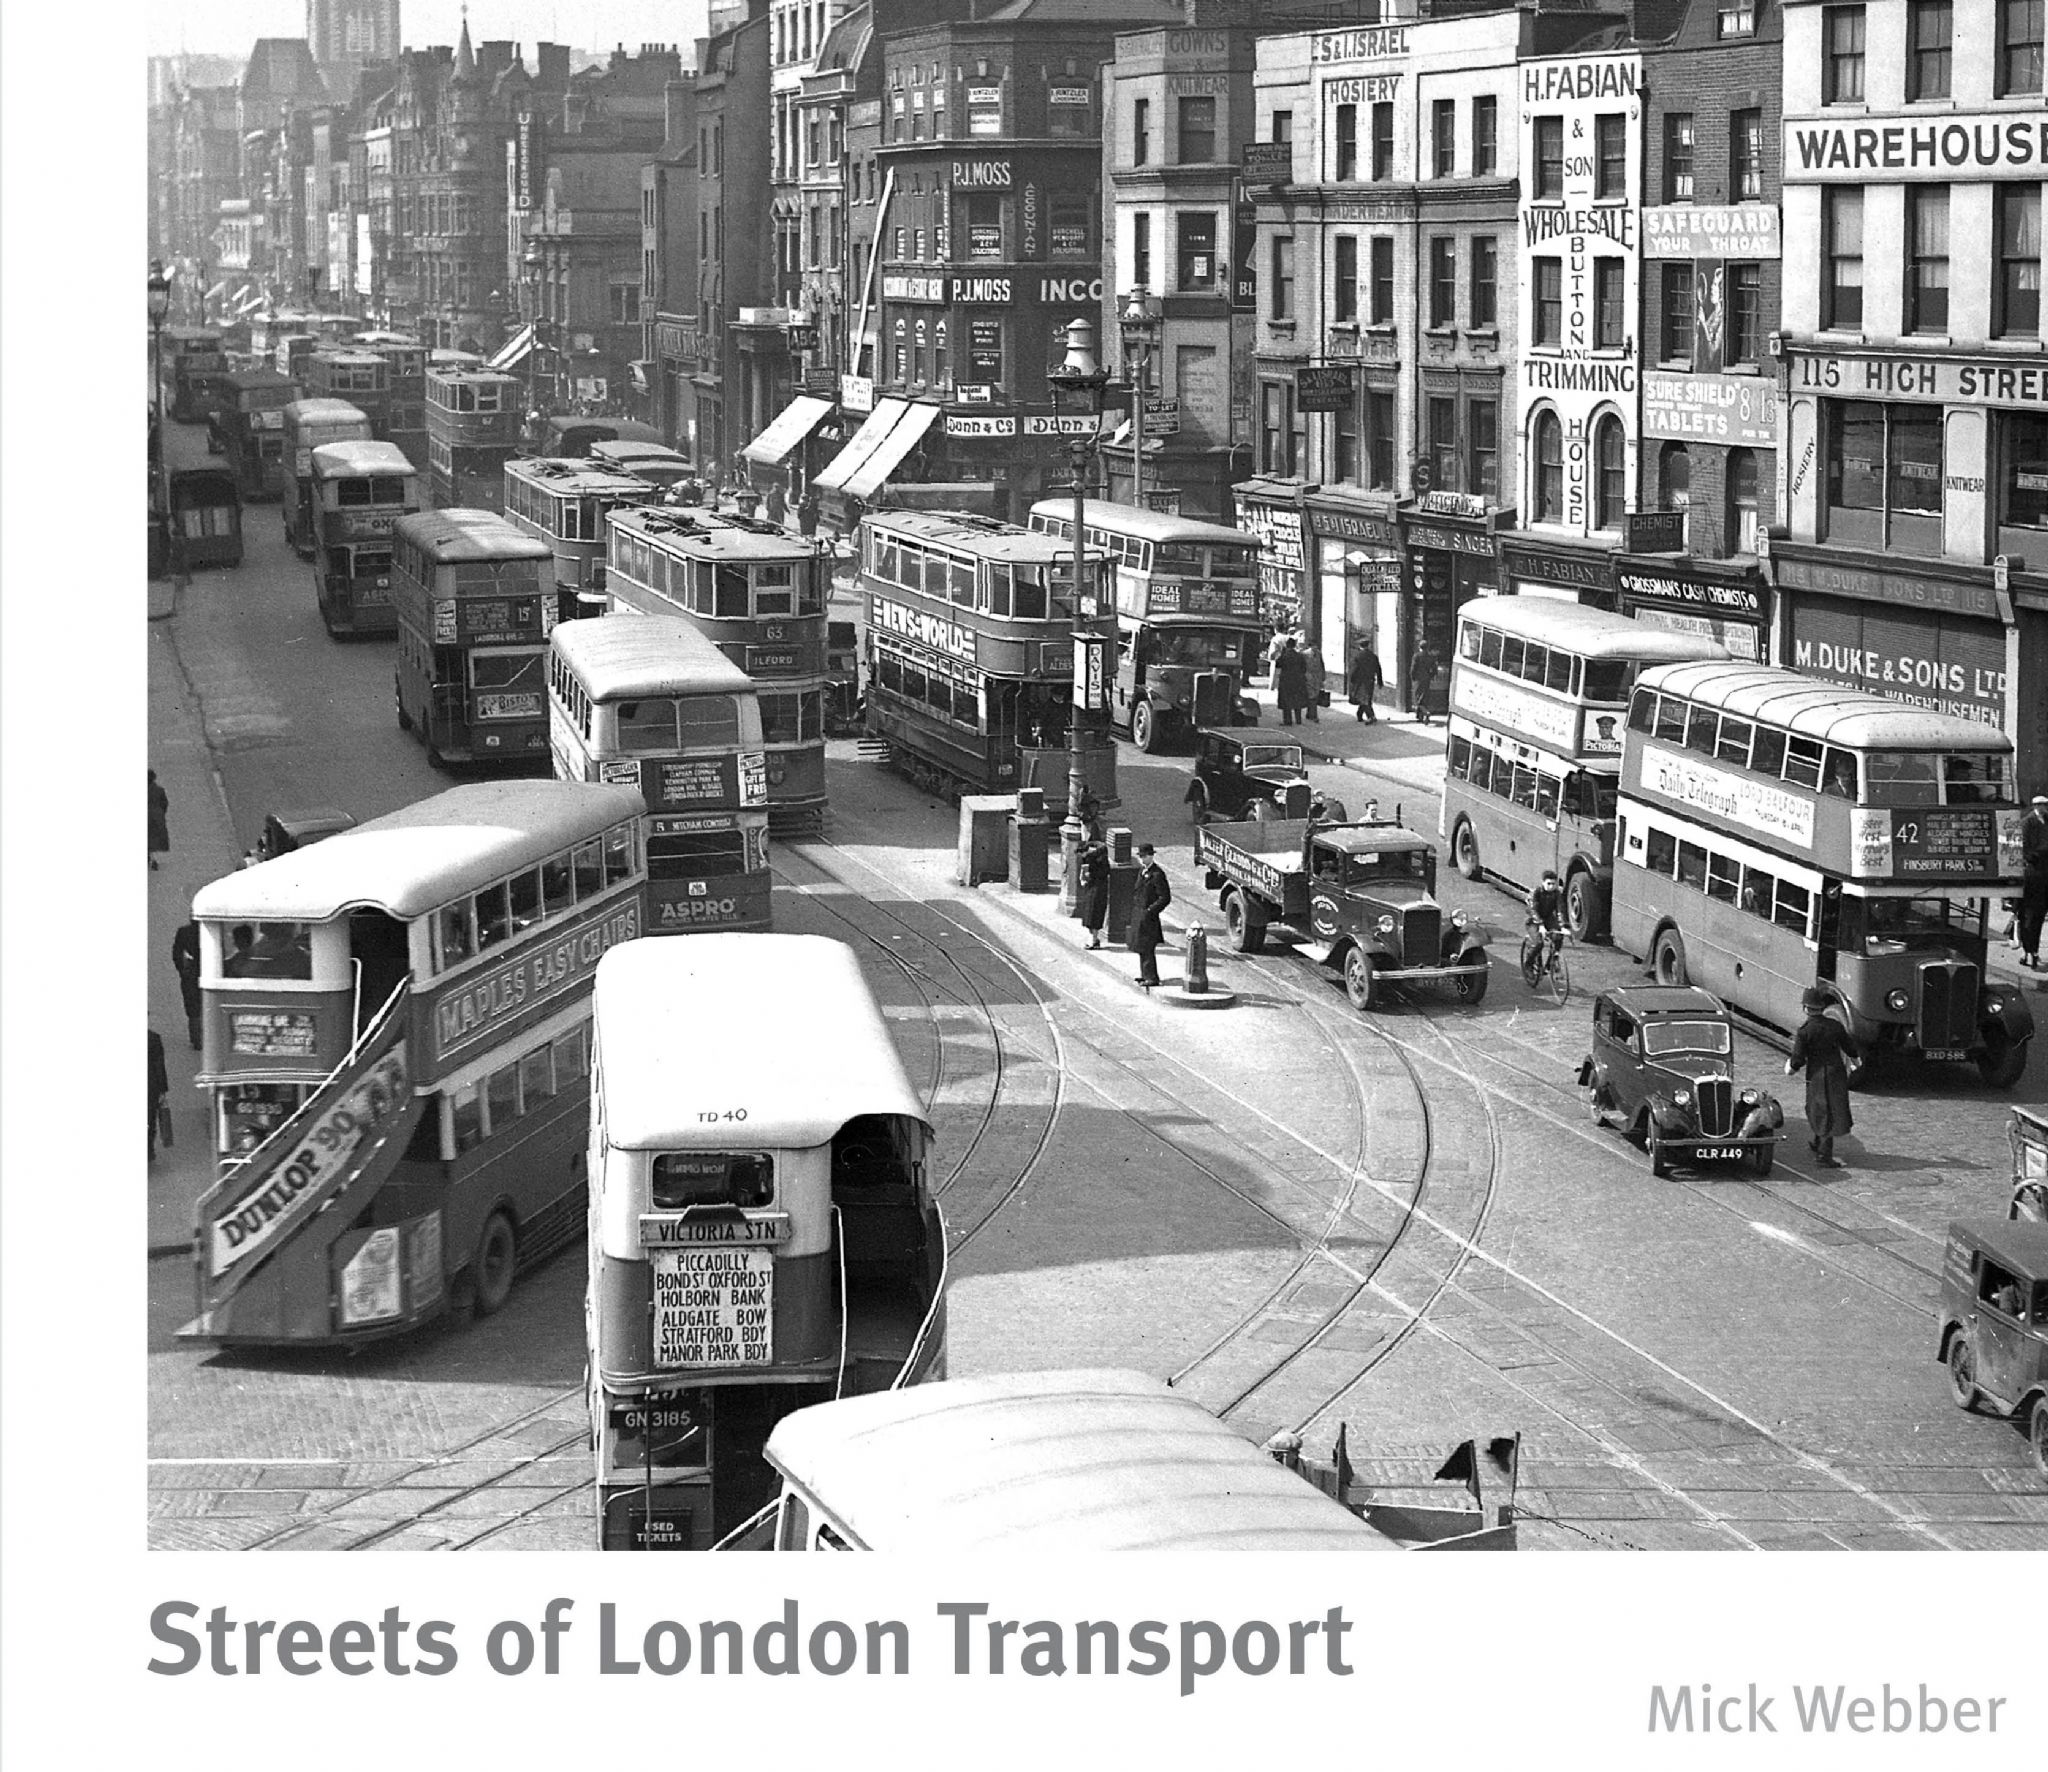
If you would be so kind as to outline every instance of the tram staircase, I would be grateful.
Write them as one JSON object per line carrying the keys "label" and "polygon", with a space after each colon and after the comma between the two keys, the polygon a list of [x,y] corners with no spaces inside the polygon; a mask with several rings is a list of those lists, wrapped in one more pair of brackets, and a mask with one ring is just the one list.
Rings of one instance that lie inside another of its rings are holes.
{"label": "tram staircase", "polygon": [[[1410,1472],[1369,1485],[1360,1482],[1350,1455],[1347,1427],[1342,1423],[1327,1461],[1303,1455],[1298,1434],[1281,1433],[1265,1444],[1270,1455],[1404,1548],[1428,1550],[1512,1550],[1517,1544],[1515,1500],[1519,1474],[1520,1434],[1461,1442],[1424,1485]],[[1469,1504],[1447,1505],[1441,1484],[1459,1483],[1470,1497]]]}
{"label": "tram staircase", "polygon": [[[393,1173],[429,1103],[414,1087],[404,1036],[409,1028],[409,983],[401,982],[346,1055],[299,1108],[247,1157],[228,1168],[197,1202],[194,1239],[200,1314],[177,1332],[187,1338],[279,1338],[328,1333],[328,1251]],[[236,1220],[269,1231],[260,1249],[216,1272],[215,1228]],[[309,1155],[320,1166],[295,1186]],[[297,1325],[285,1320],[293,1308],[310,1320]],[[324,1154],[342,1146],[339,1160]]]}

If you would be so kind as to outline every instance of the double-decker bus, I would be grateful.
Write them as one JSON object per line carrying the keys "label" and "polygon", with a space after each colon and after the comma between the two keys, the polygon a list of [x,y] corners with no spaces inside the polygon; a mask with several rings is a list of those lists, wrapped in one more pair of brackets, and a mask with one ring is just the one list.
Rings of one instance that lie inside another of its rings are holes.
{"label": "double-decker bus", "polygon": [[658,934],[707,930],[765,930],[771,926],[766,763],[756,690],[751,680],[689,622],[671,616],[561,622],[552,637],[549,665],[549,739],[556,776],[637,785],[648,810],[642,836],[649,880],[648,933]]}
{"label": "double-decker bus", "polygon": [[645,877],[639,850],[640,797],[626,787],[531,781],[465,785],[209,884],[192,901],[200,932],[203,1056],[198,1082],[211,1092],[220,1177],[198,1202],[195,1243],[199,1315],[185,1333],[228,1344],[351,1343],[399,1332],[465,1301],[484,1314],[502,1305],[516,1273],[572,1240],[584,1224],[590,996],[599,958],[643,931]]}
{"label": "double-decker bus", "polygon": [[227,373],[228,365],[221,333],[210,328],[170,325],[162,329],[159,344],[160,398],[173,421],[200,424],[208,419],[217,401],[217,379]]}
{"label": "double-decker bus", "polygon": [[393,533],[399,519],[422,508],[421,478],[404,453],[386,441],[351,441],[321,445],[313,451],[316,541],[315,576],[321,617],[331,637],[393,633],[397,626],[391,598]]}
{"label": "double-decker bus", "polygon": [[426,421],[425,417],[427,350],[422,342],[400,334],[375,332],[358,335],[354,343],[359,351],[383,358],[387,367],[387,402],[377,437],[402,449],[422,473],[428,466]]}
{"label": "double-decker bus", "polygon": [[520,449],[523,384],[516,376],[473,368],[442,368],[430,363],[426,379],[426,420],[430,498],[436,506],[499,510],[502,501],[504,464]]}
{"label": "double-decker bus", "polygon": [[358,407],[371,421],[373,436],[381,437],[389,426],[391,367],[383,356],[359,346],[330,344],[310,354],[307,361],[308,392],[323,397],[341,399]]}
{"label": "double-decker bus", "polygon": [[546,752],[545,661],[556,614],[550,551],[492,512],[457,508],[401,517],[394,530],[392,600],[397,622],[396,712],[400,728],[416,732],[436,767],[455,761],[537,762]]}
{"label": "double-decker bus", "polygon": [[1468,879],[1490,878],[1522,893],[1532,889],[1550,868],[1564,881],[1566,916],[1575,935],[1585,941],[1606,931],[1614,856],[1614,821],[1624,722],[1638,670],[1661,663],[1726,658],[1724,648],[1709,640],[1650,627],[1625,617],[1549,598],[1484,597],[1461,608],[1450,678],[1446,770],[1439,830],[1457,867]]}
{"label": "double-decker bus", "polygon": [[946,1242],[929,1163],[933,1132],[851,948],[816,936],[711,934],[684,941],[631,943],[600,962],[594,1001],[588,1309],[588,1381],[603,1549],[706,1549],[773,1499],[776,1477],[760,1458],[769,1430],[794,1408],[944,1376]]}
{"label": "double-decker bus", "polygon": [[219,410],[214,422],[244,502],[282,498],[286,484],[284,410],[298,399],[298,386],[272,369],[258,368],[233,372],[219,379]]}
{"label": "double-decker bus", "polygon": [[503,510],[509,522],[546,543],[553,556],[559,620],[604,614],[608,607],[605,593],[608,514],[618,506],[651,503],[661,496],[652,484],[587,460],[516,455],[504,465]]}
{"label": "double-decker bus", "polygon": [[[1116,671],[1110,686],[1112,718],[1147,753],[1172,739],[1190,739],[1196,728],[1257,723],[1257,704],[1244,695],[1260,643],[1258,539],[1247,531],[1103,500],[1085,500],[1085,549],[1106,554],[1114,572],[1117,643]],[[1033,505],[1028,522],[1034,531],[1071,540],[1074,508],[1070,499],[1049,498]]]}
{"label": "double-decker bus", "polygon": [[269,355],[271,367],[303,386],[307,385],[308,375],[306,366],[312,352],[320,348],[323,341],[315,334],[308,332],[288,332],[274,339]]}
{"label": "double-decker bus", "polygon": [[1620,787],[1612,918],[1617,945],[1650,964],[1659,983],[1704,985],[1746,1016],[1782,1036],[1800,1022],[1802,993],[1818,987],[1867,1054],[1897,1053],[1938,1060],[1974,1060],[1988,1085],[2008,1087],[2022,1075],[2034,1022],[2021,992],[1985,977],[1991,903],[2020,884],[2020,822],[2012,744],[1999,729],[1758,665],[1726,662],[1668,665],[1642,673],[1628,711]]}
{"label": "double-decker bus", "polygon": [[[865,722],[870,737],[888,744],[890,763],[926,790],[952,794],[1004,792],[1039,785],[1057,814],[1067,799],[1067,728],[1073,709],[1074,652],[1070,545],[990,517],[950,512],[888,511],[864,515],[858,536],[859,586],[865,602]],[[1107,561],[1090,555],[1099,597],[1108,591]],[[1110,800],[1108,781],[1090,781],[1102,800]],[[1113,750],[1102,750],[1097,756],[1113,765]]]}
{"label": "double-decker bus", "polygon": [[303,558],[314,558],[316,546],[312,452],[323,444],[370,440],[371,430],[368,418],[359,409],[343,401],[321,398],[295,400],[284,408],[283,427],[286,483],[283,495],[284,528],[287,541]]}
{"label": "double-decker bus", "polygon": [[612,510],[606,584],[614,613],[678,615],[689,621],[756,682],[767,759],[770,830],[781,834],[816,829],[822,824],[826,801],[823,689],[825,678],[825,610],[830,560],[818,547],[764,522],[687,509],[636,505]]}
{"label": "double-decker bus", "polygon": [[697,477],[689,456],[668,446],[635,439],[600,439],[591,443],[587,456],[592,465],[631,475],[664,491]]}

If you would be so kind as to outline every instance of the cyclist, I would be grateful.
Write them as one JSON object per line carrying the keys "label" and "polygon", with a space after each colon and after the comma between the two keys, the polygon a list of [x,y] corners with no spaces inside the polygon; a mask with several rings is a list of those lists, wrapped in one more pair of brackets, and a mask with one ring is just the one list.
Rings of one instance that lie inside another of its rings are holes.
{"label": "cyclist", "polygon": [[1561,944],[1565,933],[1563,888],[1555,869],[1546,869],[1540,881],[1527,897],[1528,921],[1522,952],[1522,962],[1526,976],[1540,978],[1548,968],[1555,945]]}

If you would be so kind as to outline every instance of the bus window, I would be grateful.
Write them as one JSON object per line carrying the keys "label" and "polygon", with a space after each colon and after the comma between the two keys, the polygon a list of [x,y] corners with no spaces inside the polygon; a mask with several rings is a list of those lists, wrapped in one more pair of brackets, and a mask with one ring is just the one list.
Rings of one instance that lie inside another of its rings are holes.
{"label": "bus window", "polygon": [[1546,647],[1533,641],[1526,644],[1521,675],[1524,680],[1540,686],[1546,681],[1549,653]]}
{"label": "bus window", "polygon": [[475,951],[470,901],[465,899],[440,908],[437,923],[438,967],[445,970],[472,957]]}
{"label": "bus window", "polygon": [[454,1146],[458,1155],[475,1148],[483,1141],[483,1127],[481,1101],[478,1089],[474,1085],[458,1089],[454,1094],[452,1103],[453,1115]]}
{"label": "bus window", "polygon": [[896,584],[902,584],[898,545],[894,537],[882,532],[871,533],[872,562],[870,569],[875,575]]}
{"label": "bus window", "polygon": [[1776,884],[1774,877],[1753,866],[1744,870],[1739,905],[1743,911],[1769,918],[1772,913]]}
{"label": "bus window", "polygon": [[1690,710],[1685,741],[1688,750],[1711,757],[1715,755],[1719,718],[1718,710],[1696,706]]}
{"label": "bus window", "polygon": [[761,1206],[772,1202],[774,1189],[774,1159],[767,1154],[693,1151],[657,1154],[652,1161],[650,1175],[651,1199],[654,1210],[680,1210],[691,1205]]}
{"label": "bus window", "polygon": [[543,903],[546,914],[551,915],[567,910],[574,903],[574,886],[570,863],[566,855],[557,855],[544,861],[541,866]]}
{"label": "bus window", "polygon": [[1668,879],[1675,873],[1676,839],[1670,833],[1654,830],[1648,831],[1645,865],[1649,872]]}
{"label": "bus window", "polygon": [[1804,887],[1782,880],[1778,882],[1774,921],[1778,926],[1805,936],[1809,932],[1811,920],[1811,895]]}
{"label": "bus window", "polygon": [[2013,799],[2009,770],[2010,758],[2000,754],[1952,754],[1943,759],[1945,783],[1944,804],[1992,803]]}
{"label": "bus window", "polygon": [[1522,668],[1527,649],[1525,642],[1519,638],[1504,638],[1499,667],[1505,675],[1517,677],[1523,675]]}
{"label": "bus window", "polygon": [[503,1131],[517,1121],[520,1116],[518,1085],[518,1066],[512,1065],[490,1073],[486,1085],[487,1129],[493,1133]]}
{"label": "bus window", "polygon": [[601,846],[596,838],[577,845],[573,853],[572,862],[576,893],[579,899],[588,899],[603,891],[603,867]]}
{"label": "bus window", "polygon": [[714,599],[711,613],[717,617],[745,617],[751,613],[748,577],[745,567],[720,563],[716,566]]}
{"label": "bus window", "polygon": [[1048,602],[1042,569],[1038,568],[1017,567],[1014,576],[1014,615],[1019,619],[1046,619]]}
{"label": "bus window", "polygon": [[1554,823],[1558,819],[1562,787],[1561,778],[1545,773],[1538,773],[1536,789],[1538,813],[1545,821]]}
{"label": "bus window", "polygon": [[1791,736],[1787,743],[1783,779],[1793,784],[1811,789],[1819,788],[1823,747],[1818,741]]}
{"label": "bus window", "polygon": [[1490,785],[1492,794],[1503,799],[1511,799],[1513,792],[1515,767],[1507,758],[1496,755],[1493,761],[1492,777]]}
{"label": "bus window", "polygon": [[1537,803],[1536,783],[1537,779],[1536,772],[1524,765],[1517,764],[1513,772],[1512,800],[1514,804],[1525,809],[1535,810]]}
{"label": "bus window", "polygon": [[1501,668],[1503,648],[1503,637],[1496,631],[1486,629],[1482,638],[1480,654],[1480,663],[1485,667],[1493,669]]}
{"label": "bus window", "polygon": [[649,698],[644,700],[618,703],[616,708],[617,740],[620,750],[628,752],[670,752],[677,747],[676,702],[667,698]]}
{"label": "bus window", "polygon": [[794,583],[793,568],[787,565],[764,564],[753,569],[754,610],[757,615],[791,614],[794,610]]}
{"label": "bus window", "polygon": [[1628,700],[1638,666],[1634,660],[1589,660],[1585,664],[1583,676],[1583,699],[1592,704],[1621,705]]}
{"label": "bus window", "polygon": [[1717,854],[1710,857],[1706,888],[1709,896],[1726,903],[1736,903],[1738,899],[1740,866],[1733,860]]}
{"label": "bus window", "polygon": [[540,921],[543,914],[540,872],[537,866],[513,876],[509,883],[513,929],[517,932],[527,929]]}
{"label": "bus window", "polygon": [[542,1046],[524,1055],[519,1064],[519,1087],[526,1110],[530,1112],[554,1094],[549,1047]]}
{"label": "bus window", "polygon": [[603,840],[606,877],[607,886],[615,886],[630,878],[634,868],[633,826],[621,825],[607,832]]}
{"label": "bus window", "polygon": [[1480,656],[1482,631],[1476,624],[1468,622],[1461,624],[1458,634],[1459,655],[1462,659],[1477,662]]}
{"label": "bus window", "polygon": [[477,951],[481,953],[503,943],[510,935],[510,913],[506,885],[502,881],[475,895],[477,942]]}
{"label": "bus window", "polygon": [[1494,753],[1482,747],[1474,746],[1471,753],[1469,780],[1476,789],[1490,791],[1494,772]]}
{"label": "bus window", "polygon": [[690,562],[690,591],[687,605],[693,613],[709,615],[714,613],[717,606],[720,569],[715,562],[698,560]]}
{"label": "bus window", "polygon": [[723,695],[682,696],[677,703],[680,717],[680,742],[683,747],[737,744],[740,740],[739,703],[735,697]]}
{"label": "bus window", "polygon": [[1719,734],[1714,753],[1718,759],[1744,767],[1748,765],[1753,728],[1750,722],[1730,716],[1724,716],[1721,721]]}
{"label": "bus window", "polygon": [[972,562],[952,560],[948,562],[950,600],[957,606],[972,607],[975,600],[975,574]]}
{"label": "bus window", "polygon": [[254,943],[238,975],[284,979],[311,979],[310,928],[307,924],[288,922],[263,922],[258,927]]}
{"label": "bus window", "polygon": [[1781,731],[1760,725],[1755,729],[1750,765],[1751,769],[1768,778],[1782,776],[1784,766],[1786,735]]}
{"label": "bus window", "polygon": [[1661,740],[1683,745],[1685,737],[1687,708],[1684,702],[1675,698],[1661,698],[1658,706],[1654,736]]}
{"label": "bus window", "polygon": [[1552,650],[1548,655],[1545,678],[1546,687],[1554,691],[1569,694],[1572,686],[1574,659],[1572,654],[1559,650]]}
{"label": "bus window", "polygon": [[1706,882],[1707,855],[1703,846],[1681,840],[1678,846],[1677,877],[1680,883],[1704,890]]}
{"label": "bus window", "polygon": [[1203,569],[1203,550],[1198,544],[1167,542],[1156,546],[1154,557],[1157,570],[1162,573],[1176,573],[1188,576],[1201,576]]}
{"label": "bus window", "polygon": [[1659,698],[1654,691],[1641,690],[1636,692],[1630,703],[1627,723],[1630,730],[1646,734],[1654,733]]}
{"label": "bus window", "polygon": [[1858,799],[1857,760],[1854,753],[1831,746],[1826,749],[1821,785],[1822,794],[1854,801]]}
{"label": "bus window", "polygon": [[587,1076],[587,1026],[580,1025],[557,1039],[551,1047],[554,1088],[561,1092]]}
{"label": "bus window", "polygon": [[1454,779],[1468,779],[1472,749],[1469,741],[1454,734],[1449,738],[1447,752],[1447,771]]}
{"label": "bus window", "polygon": [[853,1547],[829,1525],[822,1523],[818,1526],[814,1549],[821,1551],[850,1552]]}

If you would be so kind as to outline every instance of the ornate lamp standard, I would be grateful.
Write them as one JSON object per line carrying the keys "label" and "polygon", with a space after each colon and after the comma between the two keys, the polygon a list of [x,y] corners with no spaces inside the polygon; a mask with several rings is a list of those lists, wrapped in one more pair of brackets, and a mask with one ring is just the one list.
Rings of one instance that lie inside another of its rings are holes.
{"label": "ornate lamp standard", "polygon": [[147,311],[152,333],[152,412],[150,473],[152,502],[160,506],[164,525],[169,523],[161,377],[161,333],[170,308],[172,279],[159,259],[152,262],[147,285]]}
{"label": "ornate lamp standard", "polygon": [[[1085,503],[1089,463],[1097,445],[1094,427],[1068,439],[1073,475],[1072,558],[1073,700],[1068,729],[1068,805],[1061,833],[1060,912],[1071,915],[1077,911],[1083,799],[1092,796],[1100,806],[1116,805],[1114,747],[1109,727],[1107,643],[1094,624],[1096,598],[1086,576]],[[1096,357],[1094,324],[1082,318],[1068,325],[1066,358],[1046,375],[1058,410],[1070,399],[1080,414],[1098,421],[1107,374]]]}
{"label": "ornate lamp standard", "polygon": [[1134,290],[1123,296],[1117,319],[1128,372],[1132,386],[1133,504],[1145,509],[1143,482],[1148,361],[1160,333],[1162,305],[1159,298],[1143,290]]}
{"label": "ornate lamp standard", "polygon": [[522,279],[528,292],[532,332],[525,357],[525,399],[528,440],[535,448],[539,446],[541,413],[536,400],[536,376],[540,351],[541,327],[540,309],[543,256],[538,244],[530,241],[521,257]]}

